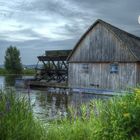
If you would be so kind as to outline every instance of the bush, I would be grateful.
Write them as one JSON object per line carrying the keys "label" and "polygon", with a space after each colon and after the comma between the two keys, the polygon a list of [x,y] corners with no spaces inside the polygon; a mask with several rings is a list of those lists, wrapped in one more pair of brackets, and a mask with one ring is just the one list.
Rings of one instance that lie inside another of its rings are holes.
{"label": "bush", "polygon": [[7,73],[5,69],[4,68],[0,68],[0,75],[6,75]]}

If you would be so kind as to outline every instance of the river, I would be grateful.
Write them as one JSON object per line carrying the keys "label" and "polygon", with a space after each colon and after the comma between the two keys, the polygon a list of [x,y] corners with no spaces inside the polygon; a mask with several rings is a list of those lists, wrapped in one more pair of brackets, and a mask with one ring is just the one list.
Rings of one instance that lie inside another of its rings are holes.
{"label": "river", "polygon": [[[45,121],[56,118],[66,116],[68,111],[68,106],[73,106],[78,107],[83,103],[88,103],[90,100],[100,98],[105,98],[105,96],[102,96],[90,94],[76,93],[68,94],[50,93],[43,89],[42,90],[40,89],[31,89],[17,88],[14,89],[16,90],[18,95],[22,96],[26,96],[33,108],[34,115],[38,118],[43,121]],[[8,77],[0,76],[0,87],[3,88],[6,86],[14,86],[14,85],[15,80],[14,77]]]}

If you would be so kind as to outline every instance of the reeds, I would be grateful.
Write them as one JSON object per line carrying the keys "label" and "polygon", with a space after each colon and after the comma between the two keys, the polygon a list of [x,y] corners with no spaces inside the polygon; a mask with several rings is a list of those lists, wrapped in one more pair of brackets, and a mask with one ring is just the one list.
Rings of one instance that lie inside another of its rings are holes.
{"label": "reeds", "polygon": [[70,108],[69,115],[68,117],[62,120],[57,122],[57,121],[52,125],[51,126],[48,131],[47,138],[50,140],[135,140],[140,139],[140,89],[135,89],[133,94],[129,94],[125,96],[118,97],[114,97],[108,100],[94,100],[88,105],[84,105],[78,110],[73,109],[75,108]]}
{"label": "reeds", "polygon": [[49,122],[48,121],[49,125],[46,127],[39,121],[35,119],[32,112],[32,108],[26,100],[26,98],[17,97],[15,93],[11,90],[1,91],[0,94],[0,139],[3,140],[139,140],[140,138],[140,89],[134,89],[134,93],[119,97],[114,97],[107,100],[92,100],[89,104],[83,105],[79,108],[75,110],[75,107],[70,107],[69,112],[67,117]]}
{"label": "reeds", "polygon": [[46,139],[45,132],[46,134],[46,131],[44,127],[39,121],[34,118],[31,108],[29,104],[26,100],[26,98],[17,97],[15,93],[12,89],[8,89],[10,90],[0,91],[0,139],[3,140],[42,140]]}

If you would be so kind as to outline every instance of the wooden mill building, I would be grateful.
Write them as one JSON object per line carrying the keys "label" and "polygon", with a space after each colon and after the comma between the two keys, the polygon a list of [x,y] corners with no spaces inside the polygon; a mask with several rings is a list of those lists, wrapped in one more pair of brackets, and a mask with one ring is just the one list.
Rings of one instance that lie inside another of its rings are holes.
{"label": "wooden mill building", "polygon": [[124,90],[130,87],[134,87],[138,84],[140,84],[140,38],[128,33],[101,20],[97,20],[83,35],[77,43],[68,58],[69,67],[68,74],[68,81],[69,87],[74,88],[93,88],[97,89],[118,90]]}

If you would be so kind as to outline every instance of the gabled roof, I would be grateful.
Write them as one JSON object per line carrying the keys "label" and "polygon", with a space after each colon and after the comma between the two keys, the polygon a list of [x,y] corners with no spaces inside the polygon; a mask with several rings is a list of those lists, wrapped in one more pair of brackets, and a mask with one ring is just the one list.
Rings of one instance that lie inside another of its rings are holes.
{"label": "gabled roof", "polygon": [[135,61],[140,61],[140,37],[138,37],[129,33],[118,28],[102,20],[98,19],[94,24],[90,26],[90,27],[82,36],[76,44],[74,48],[70,54],[67,60],[69,61],[69,60],[77,48],[81,42],[92,29],[99,23],[104,26],[113,33],[114,33],[117,38],[125,45],[123,46],[126,46],[130,52],[134,57],[137,60]]}

